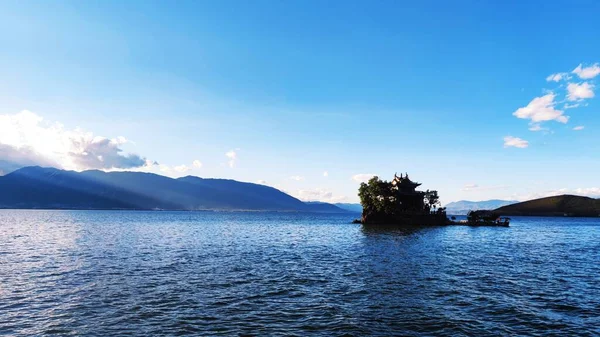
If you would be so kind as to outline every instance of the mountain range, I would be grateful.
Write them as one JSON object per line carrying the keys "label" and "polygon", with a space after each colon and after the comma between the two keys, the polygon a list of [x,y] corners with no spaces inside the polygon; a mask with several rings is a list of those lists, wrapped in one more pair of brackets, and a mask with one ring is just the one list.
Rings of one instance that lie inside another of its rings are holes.
{"label": "mountain range", "polygon": [[362,213],[362,211],[363,209],[361,204],[351,203],[335,203],[334,205],[340,208],[353,212]]}
{"label": "mountain range", "polygon": [[481,210],[485,209],[492,210],[504,206],[512,204],[518,203],[518,201],[510,200],[502,200],[492,199],[494,200],[478,201],[471,201],[463,200],[455,202],[448,203],[446,206],[446,210],[447,214],[460,215],[466,214],[472,210]]}
{"label": "mountain range", "polygon": [[33,166],[20,169],[0,177],[0,208],[43,209],[128,209],[151,210],[247,210],[280,211],[337,212],[349,212],[332,204],[320,203],[306,203],[274,188],[268,186],[223,179],[205,179],[193,176],[188,176],[176,179],[150,173],[134,172],[107,172],[95,170],[79,172]]}

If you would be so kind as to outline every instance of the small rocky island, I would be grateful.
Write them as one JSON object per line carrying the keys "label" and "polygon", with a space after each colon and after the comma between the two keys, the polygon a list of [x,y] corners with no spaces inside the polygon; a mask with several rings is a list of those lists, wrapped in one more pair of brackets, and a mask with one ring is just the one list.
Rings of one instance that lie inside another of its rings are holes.
{"label": "small rocky island", "polygon": [[366,183],[362,183],[359,189],[359,195],[363,209],[362,216],[360,222],[365,225],[372,224],[405,225],[410,226],[426,226],[445,225],[449,223],[446,214],[445,208],[441,208],[437,191],[419,191],[415,189],[422,184],[411,181],[407,173],[404,175],[394,175],[394,179],[390,182],[381,180],[376,176],[372,178]]}

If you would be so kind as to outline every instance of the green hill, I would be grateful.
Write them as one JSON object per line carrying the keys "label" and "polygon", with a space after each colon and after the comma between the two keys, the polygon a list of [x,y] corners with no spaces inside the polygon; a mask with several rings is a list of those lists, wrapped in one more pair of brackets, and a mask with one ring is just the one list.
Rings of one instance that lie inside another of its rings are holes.
{"label": "green hill", "polygon": [[586,197],[571,195],[556,196],[537,199],[518,203],[501,207],[496,209],[497,212],[503,215],[541,216],[567,216],[590,217],[596,217],[600,216],[600,200]]}

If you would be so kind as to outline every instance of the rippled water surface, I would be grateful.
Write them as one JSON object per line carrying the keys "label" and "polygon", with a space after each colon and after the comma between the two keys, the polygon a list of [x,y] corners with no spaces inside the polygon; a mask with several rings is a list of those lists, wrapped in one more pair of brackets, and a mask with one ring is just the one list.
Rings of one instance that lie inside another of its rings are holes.
{"label": "rippled water surface", "polygon": [[600,221],[595,219],[551,218],[515,218],[510,228],[437,227],[417,230],[371,229],[348,223],[355,215],[272,213],[66,211],[22,211],[0,210],[0,335],[83,335],[87,336],[152,335],[324,335],[449,335],[600,335]]}

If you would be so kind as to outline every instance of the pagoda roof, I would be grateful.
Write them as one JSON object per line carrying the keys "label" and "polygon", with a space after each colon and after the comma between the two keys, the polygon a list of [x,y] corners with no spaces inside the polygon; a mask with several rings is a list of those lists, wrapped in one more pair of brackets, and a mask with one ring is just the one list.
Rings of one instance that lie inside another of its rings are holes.
{"label": "pagoda roof", "polygon": [[414,182],[409,179],[407,172],[403,177],[402,173],[399,177],[396,173],[392,182],[393,186],[400,185],[412,186],[416,187],[421,185],[421,183]]}

